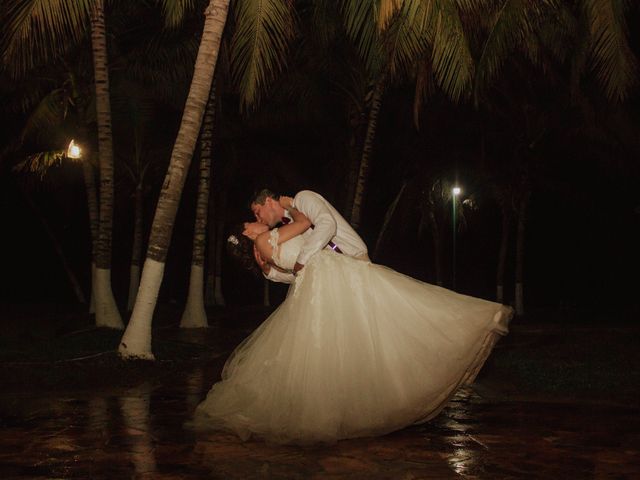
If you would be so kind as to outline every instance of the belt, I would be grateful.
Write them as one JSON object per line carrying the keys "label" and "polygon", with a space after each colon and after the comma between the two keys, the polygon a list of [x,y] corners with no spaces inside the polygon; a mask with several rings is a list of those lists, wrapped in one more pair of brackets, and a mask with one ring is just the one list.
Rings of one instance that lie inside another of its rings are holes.
{"label": "belt", "polygon": [[327,245],[328,246],[333,250],[338,253],[342,254],[343,253],[341,250],[334,242],[330,241],[329,241]]}

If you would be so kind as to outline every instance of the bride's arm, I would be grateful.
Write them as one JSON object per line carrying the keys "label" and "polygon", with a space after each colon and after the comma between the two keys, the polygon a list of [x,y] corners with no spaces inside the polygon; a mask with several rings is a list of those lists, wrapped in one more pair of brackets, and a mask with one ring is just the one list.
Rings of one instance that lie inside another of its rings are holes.
{"label": "bride's arm", "polygon": [[267,232],[258,236],[254,244],[254,255],[256,261],[262,270],[264,277],[272,281],[289,284],[293,283],[295,279],[294,275],[272,263],[273,248],[269,243],[269,233]]}
{"label": "bride's arm", "polygon": [[[278,228],[278,245],[279,245],[294,237],[303,233],[311,227],[311,223],[307,217],[296,209],[290,207],[289,211],[294,221]],[[256,237],[254,244],[261,257],[268,262],[272,261],[273,248],[269,241],[271,232],[269,231],[262,233]]]}
{"label": "bride's arm", "polygon": [[278,228],[278,245],[279,245],[294,237],[303,233],[311,227],[311,221],[301,212],[295,208],[289,207],[287,209],[294,221]]}

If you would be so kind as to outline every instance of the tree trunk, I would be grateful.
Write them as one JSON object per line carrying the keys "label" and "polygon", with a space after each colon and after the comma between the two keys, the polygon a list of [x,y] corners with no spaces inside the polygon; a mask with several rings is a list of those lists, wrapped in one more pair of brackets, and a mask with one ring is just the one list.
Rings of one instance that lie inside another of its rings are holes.
{"label": "tree trunk", "polygon": [[400,190],[386,212],[385,217],[376,242],[373,255],[373,259],[377,259],[381,249],[382,241],[388,227],[393,216],[407,184],[406,180],[402,185]]}
{"label": "tree trunk", "polygon": [[499,250],[496,279],[496,301],[499,303],[505,303],[504,298],[504,283],[506,263],[507,253],[509,238],[509,216],[507,208],[503,206],[501,209],[502,217],[502,221],[501,240]]}
{"label": "tree trunk", "polygon": [[222,269],[222,261],[224,242],[224,232],[226,205],[226,197],[227,193],[225,189],[221,189],[219,196],[219,206],[218,213],[216,217],[216,233],[215,248],[214,291],[215,305],[224,306],[225,302],[222,290],[222,283],[221,279]]}
{"label": "tree trunk", "polygon": [[270,300],[270,295],[269,280],[265,279],[264,278],[263,285],[263,306],[268,307],[271,305]]}
{"label": "tree trunk", "polygon": [[442,263],[443,259],[442,250],[442,241],[440,232],[434,210],[429,210],[429,221],[431,225],[432,238],[434,250],[435,281],[438,286],[443,286],[443,272]]}
{"label": "tree trunk", "polygon": [[524,292],[523,288],[524,266],[525,231],[526,221],[526,212],[529,200],[529,193],[524,193],[519,205],[518,211],[517,226],[516,251],[515,294],[515,305],[516,315],[520,316],[524,315]]}
{"label": "tree trunk", "polygon": [[225,207],[225,203],[226,191],[222,190],[217,193],[217,201],[214,202],[216,213],[209,216],[208,269],[205,293],[205,306],[225,306],[225,301],[222,289],[221,272],[222,274],[222,259],[224,243]]}
{"label": "tree trunk", "polygon": [[204,291],[204,266],[208,210],[210,179],[211,174],[212,144],[213,128],[215,108],[215,88],[212,87],[203,120],[203,126],[200,141],[201,148],[199,181],[197,197],[196,212],[193,241],[193,248],[190,281],[187,302],[181,319],[180,328],[204,328],[208,327],[203,295]]}
{"label": "tree trunk", "polygon": [[98,232],[98,227],[99,217],[98,204],[94,170],[89,158],[85,158],[82,162],[84,179],[87,198],[88,211],[91,240],[91,291],[89,313],[95,313],[95,281],[96,259]]}
{"label": "tree trunk", "polygon": [[216,219],[218,207],[215,198],[215,188],[212,183],[210,190],[209,205],[209,216],[207,224],[208,231],[207,238],[207,263],[205,287],[205,307],[210,307],[215,305],[215,260],[216,238],[217,238],[216,231],[217,226]]}
{"label": "tree trunk", "polygon": [[108,75],[106,38],[103,0],[95,0],[91,12],[91,37],[94,67],[96,116],[98,135],[98,152],[100,179],[99,214],[99,222],[96,261],[95,291],[96,321],[97,326],[119,329],[125,328],[114,299],[111,286],[111,245],[114,189],[113,184],[113,159],[111,117],[109,94],[109,79]]}
{"label": "tree trunk", "polygon": [[48,222],[42,213],[28,193],[18,187],[26,202],[40,221],[43,228],[49,240],[61,263],[71,287],[78,302],[81,303],[87,303],[79,282],[70,265],[65,255],[61,244],[54,233]]}
{"label": "tree trunk", "polygon": [[368,178],[371,154],[377,126],[377,120],[381,105],[381,101],[384,88],[384,78],[381,78],[377,83],[375,88],[373,94],[369,116],[367,131],[365,138],[359,169],[350,220],[351,225],[355,228],[360,227],[362,205]]}
{"label": "tree trunk", "polygon": [[350,116],[350,135],[348,149],[348,170],[346,178],[346,195],[344,199],[344,216],[349,222],[352,211],[359,169],[363,146],[363,139],[367,124],[366,109],[366,99],[364,99],[364,106],[354,105],[352,114]]}
{"label": "tree trunk", "polygon": [[127,310],[132,311],[139,286],[143,243],[143,185],[141,180],[136,187],[134,199],[134,227],[132,247],[132,252],[130,268],[130,276],[128,297]]}
{"label": "tree trunk", "polygon": [[166,256],[185,179],[198,136],[204,111],[209,95],[222,36],[228,12],[229,0],[211,0],[205,12],[205,23],[196,61],[193,77],[169,167],[161,191],[152,225],[147,254],[143,269],[141,282],[131,319],[120,343],[119,352],[122,357],[133,358],[154,359],[151,349],[151,331],[152,319],[165,266]]}

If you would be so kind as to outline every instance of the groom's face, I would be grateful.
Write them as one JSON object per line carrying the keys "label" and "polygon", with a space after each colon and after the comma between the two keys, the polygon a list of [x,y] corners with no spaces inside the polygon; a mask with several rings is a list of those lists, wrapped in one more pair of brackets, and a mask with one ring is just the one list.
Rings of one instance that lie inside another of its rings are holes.
{"label": "groom's face", "polygon": [[280,204],[272,198],[267,197],[264,204],[253,203],[251,206],[252,211],[256,219],[259,223],[273,227],[281,220],[282,214],[276,207]]}

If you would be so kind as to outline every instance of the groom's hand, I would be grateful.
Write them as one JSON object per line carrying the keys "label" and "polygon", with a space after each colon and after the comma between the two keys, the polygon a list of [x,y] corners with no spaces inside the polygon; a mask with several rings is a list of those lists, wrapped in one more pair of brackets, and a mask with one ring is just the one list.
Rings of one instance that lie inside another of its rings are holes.
{"label": "groom's hand", "polygon": [[264,260],[258,251],[255,245],[253,250],[254,254],[254,258],[260,268],[265,275],[268,275],[270,271],[271,266]]}
{"label": "groom's hand", "polygon": [[281,206],[285,209],[289,209],[292,207],[293,203],[293,199],[292,197],[284,196],[280,196],[279,198],[279,202]]}
{"label": "groom's hand", "polygon": [[294,275],[298,273],[304,266],[305,265],[296,262],[294,266],[293,271]]}

